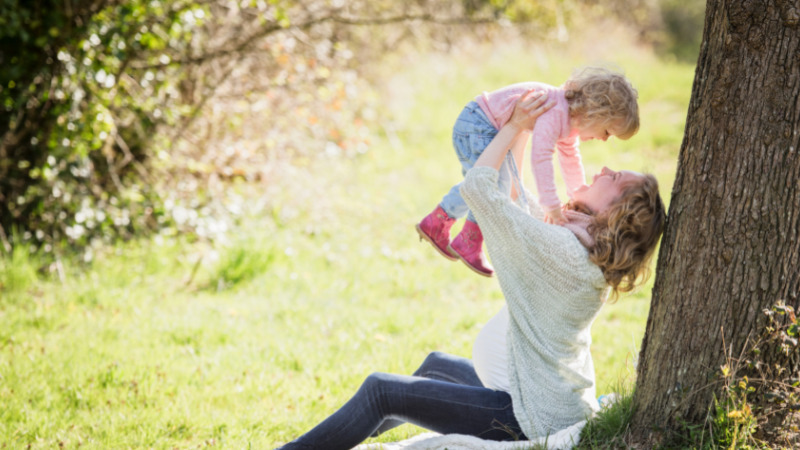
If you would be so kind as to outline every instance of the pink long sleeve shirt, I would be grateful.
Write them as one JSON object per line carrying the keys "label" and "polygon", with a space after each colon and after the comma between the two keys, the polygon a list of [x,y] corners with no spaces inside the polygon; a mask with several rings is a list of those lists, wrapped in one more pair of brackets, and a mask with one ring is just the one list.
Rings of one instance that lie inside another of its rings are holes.
{"label": "pink long sleeve shirt", "polygon": [[567,192],[571,199],[573,191],[585,183],[585,174],[579,151],[578,130],[570,127],[569,111],[564,89],[537,82],[524,82],[505,87],[492,92],[485,92],[475,99],[494,127],[499,130],[510,120],[518,98],[531,88],[547,92],[549,101],[555,101],[556,105],[538,118],[532,134],[531,153],[531,169],[535,179],[541,205],[548,211],[561,206],[554,180],[553,153],[557,150],[562,176],[567,187]]}

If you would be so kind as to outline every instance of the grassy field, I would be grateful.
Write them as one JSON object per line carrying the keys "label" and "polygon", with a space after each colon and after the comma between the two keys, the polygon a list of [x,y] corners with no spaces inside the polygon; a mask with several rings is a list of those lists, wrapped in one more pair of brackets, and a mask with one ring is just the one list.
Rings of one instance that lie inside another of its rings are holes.
{"label": "grassy field", "polygon": [[[480,46],[451,54],[435,54],[395,61],[386,71],[382,102],[394,112],[394,121],[382,125],[369,151],[353,160],[320,159],[282,167],[282,176],[264,186],[263,197],[253,199],[248,221],[223,244],[212,247],[173,240],[151,240],[98,252],[88,270],[63,261],[63,279],[42,279],[35,260],[19,256],[0,260],[0,448],[193,448],[211,446],[227,448],[271,448],[296,436],[331,413],[356,390],[365,376],[374,371],[411,373],[431,350],[469,356],[473,339],[483,323],[501,307],[503,300],[495,280],[476,276],[460,263],[448,262],[417,238],[413,226],[461,176],[449,139],[453,121],[464,104],[481,91],[528,79],[561,84],[574,67],[606,60],[622,67],[640,91],[643,124],[640,133],[629,141],[591,142],[581,146],[588,174],[604,166],[655,172],[668,202],[693,75],[693,66],[657,61],[648,50],[599,42],[559,47],[509,45],[499,51]],[[609,392],[620,380],[630,382],[648,311],[649,287],[606,307],[592,330],[599,393]],[[385,442],[417,434],[421,429],[406,425],[379,438]],[[530,186],[530,173],[526,166],[524,176]]]}

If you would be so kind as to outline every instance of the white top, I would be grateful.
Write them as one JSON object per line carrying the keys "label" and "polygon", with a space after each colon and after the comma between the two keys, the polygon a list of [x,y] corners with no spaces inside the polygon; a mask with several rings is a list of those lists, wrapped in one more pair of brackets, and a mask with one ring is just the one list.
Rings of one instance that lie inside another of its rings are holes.
{"label": "white top", "polygon": [[[595,395],[595,377],[590,350],[591,340],[590,329],[608,294],[608,285],[599,267],[590,261],[588,252],[572,232],[566,228],[542,222],[543,212],[537,203],[531,204],[531,216],[513,203],[508,195],[497,190],[498,171],[490,167],[474,167],[468,171],[460,189],[463,198],[477,219],[500,286],[508,306],[508,328],[506,348],[508,355],[508,374],[514,413],[523,432],[531,439],[552,434],[591,417],[599,407]],[[530,203],[533,197],[526,195]]]}
{"label": "white top", "polygon": [[508,328],[509,318],[507,306],[504,304],[501,310],[484,325],[474,342],[472,358],[477,375],[485,387],[506,392],[510,391],[508,372],[508,353],[506,347],[506,335]]}

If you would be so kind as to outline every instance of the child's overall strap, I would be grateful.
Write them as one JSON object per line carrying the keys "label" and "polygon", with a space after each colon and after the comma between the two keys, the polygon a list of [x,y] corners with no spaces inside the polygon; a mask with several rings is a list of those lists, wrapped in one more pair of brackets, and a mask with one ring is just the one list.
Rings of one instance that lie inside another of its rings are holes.
{"label": "child's overall strap", "polygon": [[508,161],[512,177],[512,183],[516,185],[517,190],[518,194],[517,203],[520,204],[521,208],[529,214],[530,214],[529,204],[526,196],[524,187],[522,184],[516,164],[512,154],[509,152],[506,157],[507,161]]}

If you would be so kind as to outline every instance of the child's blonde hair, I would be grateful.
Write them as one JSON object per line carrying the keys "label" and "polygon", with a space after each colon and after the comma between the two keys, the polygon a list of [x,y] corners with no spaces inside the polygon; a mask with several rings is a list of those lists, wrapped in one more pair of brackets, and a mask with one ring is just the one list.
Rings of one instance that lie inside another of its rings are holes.
{"label": "child's blonde hair", "polygon": [[578,119],[583,126],[614,124],[620,127],[615,137],[625,140],[633,136],[639,129],[638,93],[628,80],[620,73],[601,67],[588,67],[577,71],[565,82],[566,98],[569,104],[569,111],[570,117]]}

